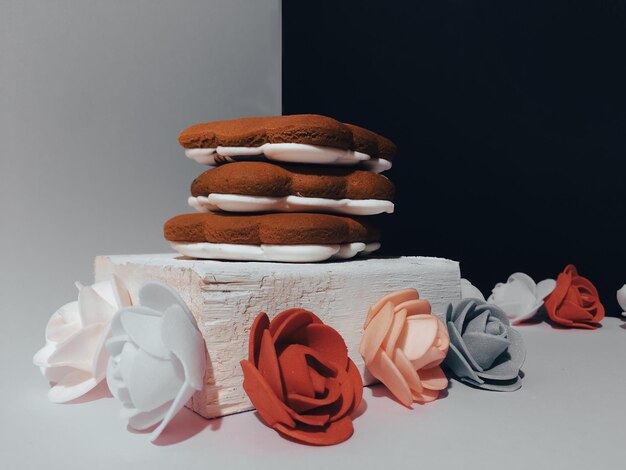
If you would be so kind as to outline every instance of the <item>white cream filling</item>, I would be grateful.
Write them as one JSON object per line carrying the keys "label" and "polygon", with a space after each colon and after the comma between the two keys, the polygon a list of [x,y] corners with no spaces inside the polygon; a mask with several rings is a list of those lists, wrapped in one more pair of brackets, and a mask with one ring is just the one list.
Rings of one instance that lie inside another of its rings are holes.
{"label": "white cream filling", "polygon": [[206,212],[220,210],[230,212],[316,212],[320,211],[343,214],[364,216],[385,213],[393,213],[394,205],[392,201],[372,199],[359,200],[349,199],[336,199],[305,197],[291,195],[283,197],[270,197],[212,193],[206,196],[189,197],[188,204],[199,212]]}
{"label": "white cream filling", "polygon": [[355,165],[361,162],[368,170],[378,173],[390,169],[392,165],[390,161],[383,159],[373,159],[367,154],[355,151],[322,146],[294,143],[267,143],[257,147],[226,147],[185,149],[185,155],[203,165],[214,166],[221,163],[238,161],[261,160],[271,160],[290,163],[302,163],[336,165]]}
{"label": "white cream filling", "polygon": [[330,259],[348,259],[360,254],[368,254],[380,248],[380,242],[366,243],[358,242],[342,244],[279,245],[271,244],[252,245],[202,242],[196,243],[170,242],[173,249],[186,256],[194,258],[247,261],[262,261],[283,262],[304,263],[324,261]]}

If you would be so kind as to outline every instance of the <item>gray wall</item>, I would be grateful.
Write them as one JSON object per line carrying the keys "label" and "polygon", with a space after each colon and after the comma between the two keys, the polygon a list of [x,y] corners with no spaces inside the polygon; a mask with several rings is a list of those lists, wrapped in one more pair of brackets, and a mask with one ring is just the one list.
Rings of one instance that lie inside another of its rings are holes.
{"label": "gray wall", "polygon": [[191,181],[203,168],[185,158],[175,139],[183,128],[198,121],[281,113],[281,33],[279,0],[182,0],[46,1],[0,0],[0,227],[2,315],[21,316],[33,339],[31,353],[42,344],[45,320],[57,306],[76,297],[73,281],[92,282],[93,257],[98,254],[146,253],[170,251],[162,236],[162,223],[174,214],[189,211],[186,202]]}

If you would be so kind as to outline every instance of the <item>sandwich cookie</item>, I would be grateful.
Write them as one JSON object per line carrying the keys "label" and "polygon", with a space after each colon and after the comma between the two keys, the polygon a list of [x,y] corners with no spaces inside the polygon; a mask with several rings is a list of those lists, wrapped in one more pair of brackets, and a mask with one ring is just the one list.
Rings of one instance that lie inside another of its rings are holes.
{"label": "sandwich cookie", "polygon": [[394,206],[392,201],[395,189],[393,183],[384,176],[367,171],[338,167],[307,165],[281,165],[264,162],[237,162],[220,166],[205,172],[195,179],[191,186],[192,195],[188,201],[190,206],[201,212],[215,211],[238,212],[326,212],[362,216],[393,212]]}
{"label": "sandwich cookie", "polygon": [[367,169],[378,173],[390,169],[397,149],[391,141],[373,132],[357,126],[341,123],[331,118],[318,115],[290,115],[284,116],[245,118],[197,124],[186,129],[179,136],[179,142],[185,149],[186,156],[204,165],[214,166],[228,162],[252,160],[266,160],[290,163],[300,163],[330,165],[353,165],[360,164]]}
{"label": "sandwich cookie", "polygon": [[344,259],[351,258],[358,254],[368,254],[379,248],[380,232],[371,224],[361,219],[325,214],[307,213],[287,213],[279,214],[247,215],[206,213],[177,215],[165,223],[164,235],[174,249],[184,255],[195,258],[244,261],[315,262],[331,259]]}

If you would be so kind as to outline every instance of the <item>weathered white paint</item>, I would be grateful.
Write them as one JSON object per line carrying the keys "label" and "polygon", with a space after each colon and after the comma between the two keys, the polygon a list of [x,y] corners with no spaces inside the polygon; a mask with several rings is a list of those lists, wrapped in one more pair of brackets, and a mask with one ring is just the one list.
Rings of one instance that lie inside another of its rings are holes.
{"label": "weathered white paint", "polygon": [[187,406],[207,419],[253,409],[242,387],[242,373],[238,362],[247,357],[249,331],[255,317],[263,310],[271,317],[288,308],[299,307],[312,311],[341,334],[345,340],[351,357],[361,372],[366,384],[374,383],[373,379],[365,370],[358,349],[363,330],[363,322],[370,305],[384,295],[396,290],[413,287],[432,303],[434,312],[441,314],[449,302],[459,301],[460,295],[460,274],[458,262],[443,259],[419,257],[380,258],[328,263],[304,264],[193,260],[174,254],[99,256],[95,262],[96,281],[102,280],[114,273],[122,279],[134,300],[141,285],[148,280],[160,280],[172,286],[188,304],[196,319],[207,345],[208,363],[204,390],[195,394]]}

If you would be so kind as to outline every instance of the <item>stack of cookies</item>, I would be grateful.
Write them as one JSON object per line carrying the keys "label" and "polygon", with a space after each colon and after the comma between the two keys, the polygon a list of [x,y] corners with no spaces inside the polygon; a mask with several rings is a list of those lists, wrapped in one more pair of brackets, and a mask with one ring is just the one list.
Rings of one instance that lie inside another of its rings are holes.
{"label": "stack of cookies", "polygon": [[177,251],[186,256],[205,259],[290,262],[309,262],[350,258],[358,254],[368,254],[379,248],[380,233],[365,216],[393,212],[394,185],[381,172],[390,168],[397,148],[391,141],[368,130],[319,115],[292,115],[287,116],[247,118],[198,124],[184,130],[178,138],[188,157],[210,168],[192,182],[189,203],[198,213],[179,215],[167,221],[164,228],[165,237]]}

